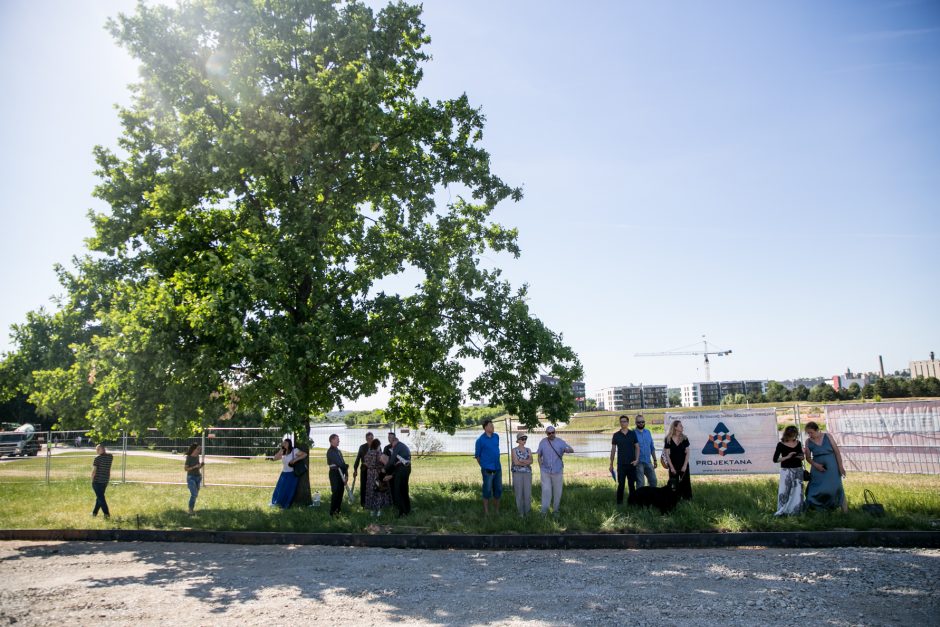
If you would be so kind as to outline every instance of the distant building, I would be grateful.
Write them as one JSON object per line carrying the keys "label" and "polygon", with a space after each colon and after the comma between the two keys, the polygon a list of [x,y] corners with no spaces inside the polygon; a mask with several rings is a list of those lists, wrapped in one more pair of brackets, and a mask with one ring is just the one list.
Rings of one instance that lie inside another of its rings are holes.
{"label": "distant building", "polygon": [[826,382],[833,387],[837,392],[843,389],[846,389],[854,383],[858,384],[862,388],[870,382],[870,377],[866,374],[852,373],[850,369],[847,369],[845,375],[834,375]]}
{"label": "distant building", "polygon": [[603,388],[595,393],[595,401],[599,410],[612,411],[622,411],[639,410],[653,408],[664,408],[668,406],[667,385],[632,385]]}
{"label": "distant building", "polygon": [[940,379],[940,360],[934,359],[934,352],[930,351],[930,360],[916,361],[910,361],[910,375],[912,379],[920,377],[926,378],[933,377]]}
{"label": "distant building", "polygon": [[690,407],[720,405],[723,398],[728,395],[740,394],[747,395],[753,392],[766,393],[767,380],[749,380],[747,381],[700,382],[684,384],[680,387],[683,407]]}
{"label": "distant building", "polygon": [[[586,408],[586,384],[582,381],[574,381],[571,386],[576,408],[576,411],[584,411]],[[552,385],[558,385],[558,378],[547,375],[540,375],[540,382]]]}

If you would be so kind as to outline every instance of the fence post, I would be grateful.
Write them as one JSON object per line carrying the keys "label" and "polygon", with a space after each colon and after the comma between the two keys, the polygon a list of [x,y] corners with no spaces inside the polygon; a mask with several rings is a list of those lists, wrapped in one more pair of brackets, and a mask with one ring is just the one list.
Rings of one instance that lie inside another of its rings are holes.
{"label": "fence post", "polygon": [[126,429],[122,431],[122,483],[126,483],[126,474],[127,452],[127,433]]}
{"label": "fence post", "polygon": [[46,446],[47,450],[46,459],[46,468],[45,475],[47,486],[50,482],[51,468],[52,442],[52,435],[51,431],[47,433],[46,440]]}
{"label": "fence post", "polygon": [[507,449],[507,458],[509,481],[510,486],[513,486],[512,465],[512,451],[511,426],[511,418],[507,413],[506,418]]}
{"label": "fence post", "polygon": [[201,446],[202,458],[201,460],[203,464],[202,471],[202,483],[204,486],[206,482],[205,475],[205,467],[206,445],[206,432],[204,428],[201,435]]}

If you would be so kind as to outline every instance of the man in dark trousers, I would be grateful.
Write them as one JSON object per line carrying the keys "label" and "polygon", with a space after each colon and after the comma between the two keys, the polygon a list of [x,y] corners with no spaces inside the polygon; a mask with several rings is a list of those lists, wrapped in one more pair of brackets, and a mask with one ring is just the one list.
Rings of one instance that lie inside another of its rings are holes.
{"label": "man in dark trousers", "polygon": [[374,438],[372,431],[365,434],[365,443],[359,447],[357,455],[354,464],[353,484],[355,485],[355,481],[360,469],[360,464],[362,464],[362,473],[360,483],[360,502],[362,507],[365,508],[365,498],[367,483],[370,479],[368,477],[368,469],[363,462],[364,456],[368,453],[370,445]]}
{"label": "man in dark trousers", "polygon": [[623,414],[620,418],[620,430],[614,433],[612,440],[612,444],[610,456],[610,471],[613,472],[614,455],[617,456],[617,486],[616,501],[618,505],[623,504],[624,496],[624,485],[626,480],[630,497],[634,494],[636,486],[636,469],[639,459],[639,444],[635,432],[629,429],[629,417]]}
{"label": "man in dark trousers", "polygon": [[411,453],[409,448],[397,438],[395,434],[389,433],[389,440],[390,455],[385,468],[386,480],[391,482],[391,489],[394,505],[399,509],[399,517],[409,515],[411,508],[409,489],[409,480],[411,469]]}
{"label": "man in dark trousers", "polygon": [[331,516],[341,513],[342,502],[348,475],[348,466],[345,462],[338,446],[340,440],[338,434],[330,434],[329,439],[330,447],[326,454],[326,458],[329,469],[329,478],[331,489],[331,495],[330,514]]}

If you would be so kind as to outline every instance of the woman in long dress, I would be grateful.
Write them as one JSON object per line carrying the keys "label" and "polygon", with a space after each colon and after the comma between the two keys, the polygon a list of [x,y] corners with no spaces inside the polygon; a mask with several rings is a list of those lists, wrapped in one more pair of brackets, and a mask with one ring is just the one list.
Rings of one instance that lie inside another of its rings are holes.
{"label": "woman in long dress", "polygon": [[371,443],[369,450],[363,458],[363,462],[367,469],[369,479],[366,483],[365,496],[365,508],[369,510],[372,516],[379,517],[383,508],[391,504],[391,498],[387,482],[382,481],[382,474],[387,458],[383,461],[384,456],[381,450],[381,441],[376,437]]}
{"label": "woman in long dress", "polygon": [[798,514],[803,510],[803,450],[798,438],[799,432],[797,427],[791,425],[785,428],[782,439],[777,445],[773,457],[773,461],[780,464],[780,474],[778,490],[778,508],[774,515],[779,516]]}
{"label": "woman in long dress", "polygon": [[681,499],[692,500],[691,485],[688,466],[689,462],[689,440],[683,433],[683,425],[678,419],[671,423],[665,442],[663,456],[667,464],[670,474],[670,481],[678,480],[677,492]]}
{"label": "woman in long dress", "polygon": [[816,422],[808,422],[805,429],[807,436],[805,454],[811,468],[811,475],[806,492],[806,508],[832,510],[840,507],[844,513],[848,510],[842,480],[846,475],[841,454],[836,444],[828,435],[820,432]]}
{"label": "woman in long dress", "polygon": [[291,506],[298,480],[294,473],[290,462],[306,458],[306,454],[299,449],[293,447],[292,440],[285,438],[273,459],[282,461],[282,470],[272,496],[271,506],[285,509]]}

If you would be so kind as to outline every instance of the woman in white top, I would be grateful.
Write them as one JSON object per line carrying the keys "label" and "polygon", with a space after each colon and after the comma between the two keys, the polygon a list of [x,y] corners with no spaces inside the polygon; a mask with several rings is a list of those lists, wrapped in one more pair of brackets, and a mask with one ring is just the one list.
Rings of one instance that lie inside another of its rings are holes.
{"label": "woman in white top", "polygon": [[272,496],[271,506],[285,508],[290,507],[297,486],[298,478],[293,471],[292,463],[305,458],[306,454],[301,450],[293,447],[292,440],[285,438],[273,459],[282,461],[282,471],[279,478]]}

